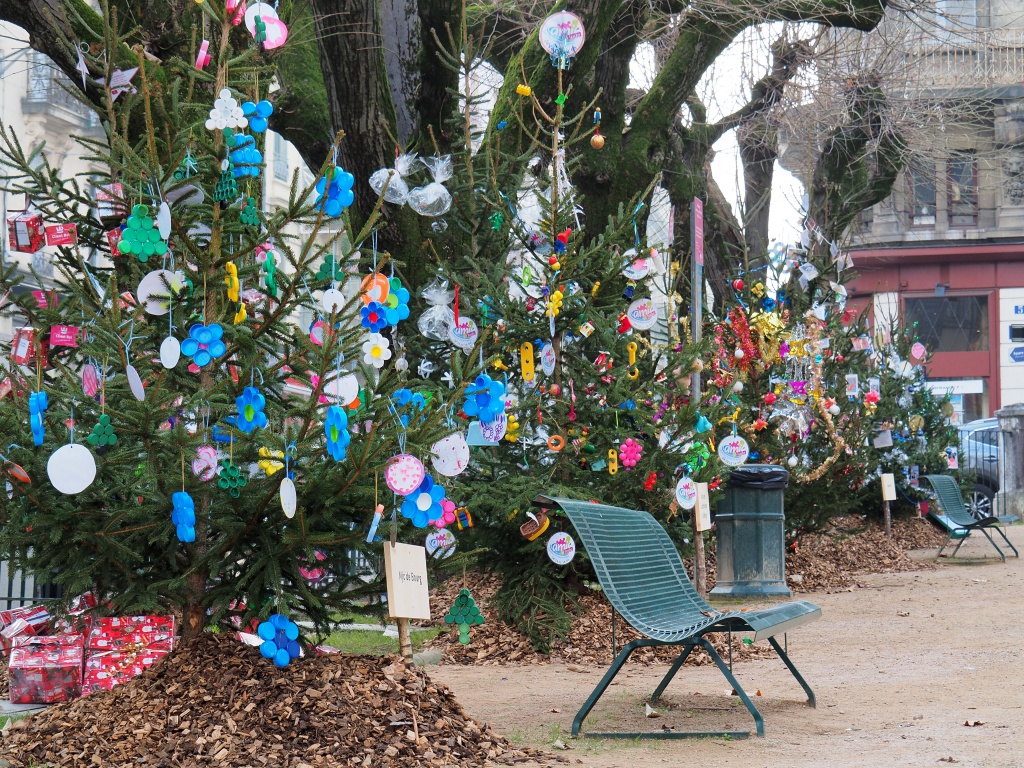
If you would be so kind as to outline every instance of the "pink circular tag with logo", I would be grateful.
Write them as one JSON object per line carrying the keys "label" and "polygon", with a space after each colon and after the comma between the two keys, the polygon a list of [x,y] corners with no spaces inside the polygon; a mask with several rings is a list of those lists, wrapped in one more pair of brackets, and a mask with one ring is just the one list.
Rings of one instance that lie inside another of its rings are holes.
{"label": "pink circular tag with logo", "polygon": [[425,474],[425,470],[419,459],[411,455],[403,454],[394,457],[390,460],[385,470],[385,478],[388,488],[398,495],[407,496],[417,489],[423,481]]}

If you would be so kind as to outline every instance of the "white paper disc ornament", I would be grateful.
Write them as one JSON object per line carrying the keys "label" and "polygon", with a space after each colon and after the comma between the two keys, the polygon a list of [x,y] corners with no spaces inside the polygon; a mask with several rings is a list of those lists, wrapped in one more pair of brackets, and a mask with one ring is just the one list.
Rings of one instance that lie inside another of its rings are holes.
{"label": "white paper disc ornament", "polygon": [[159,353],[160,361],[164,368],[169,369],[173,369],[177,364],[180,359],[181,350],[180,349],[180,344],[176,338],[169,336],[162,342]]}
{"label": "white paper disc ornament", "polygon": [[92,454],[83,444],[68,444],[60,448],[51,455],[47,464],[47,471],[50,481],[56,490],[67,495],[74,495],[84,490],[94,481],[96,474],[96,467],[95,460]]}
{"label": "white paper disc ornament", "polygon": [[340,311],[346,303],[344,294],[339,290],[331,288],[324,291],[321,304],[325,312],[329,314],[333,312]]}
{"label": "white paper disc ornament", "polygon": [[541,368],[546,376],[550,376],[554,373],[556,362],[556,356],[553,347],[550,343],[545,343],[541,349],[540,356]]}
{"label": "white paper disc ornament", "polygon": [[651,263],[649,259],[643,257],[637,258],[637,253],[635,249],[631,248],[622,255],[624,259],[630,260],[626,267],[622,270],[621,274],[630,280],[639,280],[645,278],[651,272]]}
{"label": "white paper disc ornament", "polygon": [[423,481],[425,474],[425,470],[420,460],[414,456],[406,454],[402,454],[392,458],[388,463],[385,472],[385,478],[388,488],[398,495],[408,496],[418,488]]}
{"label": "white paper disc ornament", "polygon": [[158,316],[166,315],[170,310],[170,293],[168,286],[173,290],[178,285],[183,284],[184,276],[169,270],[160,269],[150,272],[140,281],[136,292],[139,303],[147,314]]}
{"label": "white paper disc ornament", "polygon": [[297,507],[297,498],[296,489],[294,483],[291,479],[286,477],[282,481],[279,492],[281,506],[286,517],[290,519],[294,517]]}
{"label": "white paper disc ornament", "polygon": [[456,547],[456,540],[454,534],[444,528],[433,531],[427,535],[425,543],[426,549],[428,554],[437,558],[447,558],[454,554]]}
{"label": "white paper disc ornament", "polygon": [[355,375],[348,374],[338,379],[333,379],[328,381],[324,384],[323,391],[324,395],[330,398],[337,398],[340,403],[344,405],[351,403],[357,399],[359,395],[359,382]]}
{"label": "white paper disc ornament", "polygon": [[692,478],[685,475],[679,479],[676,485],[675,492],[675,498],[678,504],[681,508],[689,510],[695,507],[697,499],[697,487]]}
{"label": "white paper disc ornament", "polygon": [[166,241],[170,237],[172,224],[170,207],[167,202],[161,202],[156,219],[156,225],[162,239]]}
{"label": "white paper disc ornament", "polygon": [[456,476],[465,470],[468,465],[470,453],[469,446],[463,433],[457,432],[436,442],[431,446],[432,460],[433,467],[439,474],[450,477]]}
{"label": "white paper disc ornament", "polygon": [[145,392],[141,378],[134,366],[128,365],[126,369],[126,374],[132,393],[138,401],[142,402],[145,398]]}
{"label": "white paper disc ornament", "polygon": [[246,27],[251,35],[255,35],[256,23],[255,19],[258,14],[264,20],[271,18],[278,19],[278,15],[272,4],[259,0],[248,7],[245,14],[244,21]]}
{"label": "white paper disc ornament", "polygon": [[742,436],[736,435],[732,435],[724,438],[719,442],[718,451],[719,458],[728,466],[739,466],[745,463],[750,453],[748,443]]}
{"label": "white paper disc ornament", "polygon": [[576,553],[576,546],[572,537],[568,533],[561,532],[553,535],[548,541],[546,550],[549,557],[556,565],[566,565],[572,561]]}
{"label": "white paper disc ornament", "polygon": [[455,345],[464,350],[469,350],[473,348],[479,335],[479,331],[475,321],[469,318],[460,317],[458,325],[452,324],[449,330],[449,340]]}
{"label": "white paper disc ornament", "polygon": [[644,298],[638,299],[631,303],[627,310],[627,316],[633,328],[639,330],[648,330],[652,328],[657,324],[658,318],[658,312],[652,298]]}

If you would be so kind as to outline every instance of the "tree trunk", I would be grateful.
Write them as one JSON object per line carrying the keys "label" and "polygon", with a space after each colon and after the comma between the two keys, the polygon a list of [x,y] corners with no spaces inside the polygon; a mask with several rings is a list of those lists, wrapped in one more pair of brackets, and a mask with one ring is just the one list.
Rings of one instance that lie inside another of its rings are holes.
{"label": "tree trunk", "polygon": [[756,118],[738,128],[738,138],[745,185],[745,210],[743,220],[749,270],[765,262],[768,245],[769,216],[774,174],[774,163],[778,155],[778,141],[777,130],[764,119]]}

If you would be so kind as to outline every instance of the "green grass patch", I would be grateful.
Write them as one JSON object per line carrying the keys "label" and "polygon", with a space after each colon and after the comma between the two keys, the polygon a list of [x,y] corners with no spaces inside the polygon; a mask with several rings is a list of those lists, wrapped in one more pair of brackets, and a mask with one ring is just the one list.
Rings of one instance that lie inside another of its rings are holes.
{"label": "green grass patch", "polygon": [[[384,635],[382,631],[372,630],[341,630],[333,633],[327,637],[324,643],[346,653],[356,654],[379,655],[395,654],[399,653],[399,646],[398,639]],[[422,631],[414,630],[412,634],[412,640],[413,652],[419,652],[427,641],[437,636],[443,630],[437,626]]]}

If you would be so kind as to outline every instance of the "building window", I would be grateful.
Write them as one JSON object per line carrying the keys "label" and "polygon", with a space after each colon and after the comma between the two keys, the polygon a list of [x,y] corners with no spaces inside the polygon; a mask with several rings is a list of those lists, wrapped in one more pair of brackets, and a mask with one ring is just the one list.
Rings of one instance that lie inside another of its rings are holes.
{"label": "building window", "polygon": [[955,31],[974,29],[977,25],[977,0],[936,0],[936,13],[939,26],[944,29]]}
{"label": "building window", "polygon": [[933,226],[935,222],[936,196],[934,163],[919,161],[912,164],[910,169],[911,203],[911,222],[913,226]]}
{"label": "building window", "polygon": [[273,170],[275,178],[282,181],[287,181],[289,177],[288,157],[287,144],[280,134],[273,133],[273,149],[274,157]]}
{"label": "building window", "polygon": [[977,220],[977,185],[976,162],[974,154],[962,152],[951,154],[947,164],[948,196],[947,208],[950,226],[974,226]]}
{"label": "building window", "polygon": [[904,299],[904,311],[906,323],[912,327],[916,326],[917,335],[930,352],[966,352],[989,351],[989,317],[987,296],[947,296]]}

